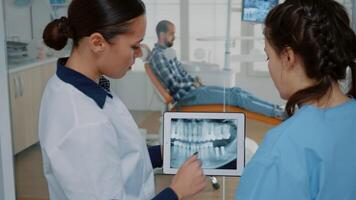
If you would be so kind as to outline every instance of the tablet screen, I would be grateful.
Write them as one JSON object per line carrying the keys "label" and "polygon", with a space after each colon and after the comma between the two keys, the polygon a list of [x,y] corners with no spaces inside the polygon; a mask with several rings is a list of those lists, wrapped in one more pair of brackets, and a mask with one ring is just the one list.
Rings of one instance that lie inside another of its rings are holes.
{"label": "tablet screen", "polygon": [[244,115],[240,113],[185,113],[169,112],[164,115],[164,163],[164,172],[173,173],[192,155],[198,151],[198,157],[202,162],[202,167],[207,175],[230,175],[235,176],[240,175],[244,162],[244,140],[245,136],[244,129],[245,125],[244,120]]}

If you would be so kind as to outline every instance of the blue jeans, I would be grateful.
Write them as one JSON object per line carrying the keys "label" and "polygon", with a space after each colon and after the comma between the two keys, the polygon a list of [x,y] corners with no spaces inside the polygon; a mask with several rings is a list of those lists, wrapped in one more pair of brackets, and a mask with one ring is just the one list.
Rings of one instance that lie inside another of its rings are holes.
{"label": "blue jeans", "polygon": [[214,86],[203,86],[195,89],[185,96],[178,102],[178,106],[206,105],[213,104],[222,104],[235,106],[254,112],[262,114],[267,116],[274,117],[283,117],[283,111],[278,105],[274,104],[268,102],[258,98],[251,94],[237,87],[230,88],[226,88]]}

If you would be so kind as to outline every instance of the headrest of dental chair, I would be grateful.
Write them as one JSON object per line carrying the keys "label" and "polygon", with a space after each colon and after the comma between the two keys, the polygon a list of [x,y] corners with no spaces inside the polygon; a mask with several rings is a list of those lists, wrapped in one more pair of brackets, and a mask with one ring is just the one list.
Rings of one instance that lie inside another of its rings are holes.
{"label": "headrest of dental chair", "polygon": [[151,51],[147,44],[142,44],[140,45],[141,49],[142,55],[140,58],[144,63],[148,62],[149,58],[151,54]]}

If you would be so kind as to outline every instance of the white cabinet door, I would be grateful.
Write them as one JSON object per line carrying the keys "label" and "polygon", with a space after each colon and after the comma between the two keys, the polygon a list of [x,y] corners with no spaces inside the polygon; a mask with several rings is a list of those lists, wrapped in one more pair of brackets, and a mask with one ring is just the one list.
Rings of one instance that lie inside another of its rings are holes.
{"label": "white cabinet door", "polygon": [[15,154],[34,144],[38,141],[38,125],[39,111],[43,90],[47,81],[54,73],[55,69],[55,63],[51,63],[41,66],[37,66],[29,69],[14,73],[10,73],[10,100],[11,108],[12,128],[14,152]]}
{"label": "white cabinet door", "polygon": [[27,135],[31,134],[34,128],[33,125],[33,115],[31,101],[30,103],[31,97],[31,92],[27,89],[31,84],[31,80],[27,80],[28,76],[25,76],[26,71],[10,74],[10,94],[11,114],[12,124],[13,144],[14,152],[15,154],[26,148],[26,140]]}
{"label": "white cabinet door", "polygon": [[26,99],[26,106],[31,114],[31,119],[28,119],[29,123],[31,123],[30,128],[31,126],[31,131],[28,131],[26,137],[26,148],[38,142],[38,126],[39,110],[42,93],[43,88],[42,79],[42,66],[39,66],[25,72],[24,75],[24,80],[28,82],[27,83],[25,87],[24,85],[24,91],[28,93],[24,95]]}

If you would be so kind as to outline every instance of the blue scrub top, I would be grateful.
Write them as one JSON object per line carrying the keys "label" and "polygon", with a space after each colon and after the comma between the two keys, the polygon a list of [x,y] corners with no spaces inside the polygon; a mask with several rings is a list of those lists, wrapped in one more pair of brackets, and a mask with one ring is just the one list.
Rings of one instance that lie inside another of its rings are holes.
{"label": "blue scrub top", "polygon": [[300,200],[311,199],[315,200],[356,199],[356,101],[353,99],[343,104],[332,108],[324,109],[320,109],[310,105],[303,106],[295,115],[287,120],[279,126],[273,129],[268,132],[264,141],[252,159],[246,167],[237,190],[236,199],[241,200],[257,200],[261,199],[270,200]]}

